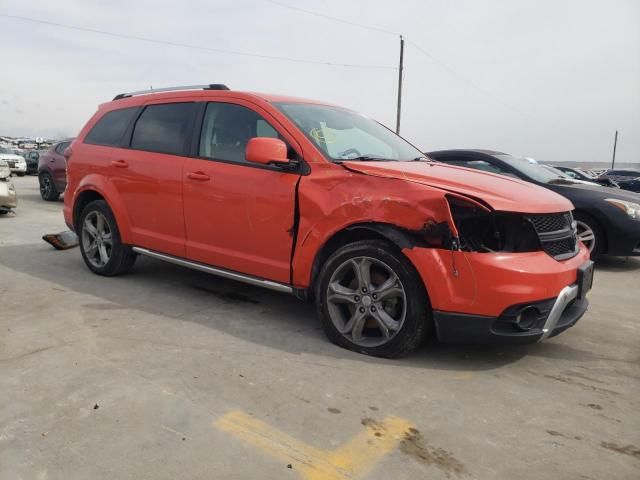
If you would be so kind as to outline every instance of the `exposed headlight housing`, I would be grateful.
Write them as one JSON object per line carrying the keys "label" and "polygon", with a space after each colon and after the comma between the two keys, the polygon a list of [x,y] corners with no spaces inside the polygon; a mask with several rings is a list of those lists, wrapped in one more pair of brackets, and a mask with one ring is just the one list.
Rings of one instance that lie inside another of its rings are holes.
{"label": "exposed headlight housing", "polygon": [[609,198],[604,200],[609,203],[618,208],[624,212],[631,218],[635,220],[640,220],[640,204],[619,199]]}
{"label": "exposed headlight housing", "polygon": [[490,253],[503,252],[529,252],[542,250],[539,240],[533,225],[522,215],[518,214],[488,211],[478,208],[478,206],[457,198],[448,197],[449,204],[453,219],[460,236],[460,248],[465,251]]}

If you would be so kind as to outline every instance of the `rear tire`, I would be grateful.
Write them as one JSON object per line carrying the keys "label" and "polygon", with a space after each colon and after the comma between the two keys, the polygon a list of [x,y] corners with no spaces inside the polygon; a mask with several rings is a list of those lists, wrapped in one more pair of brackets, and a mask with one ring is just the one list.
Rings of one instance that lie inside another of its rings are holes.
{"label": "rear tire", "polygon": [[136,259],[136,254],[127,246],[122,243],[115,218],[110,208],[104,200],[95,200],[86,205],[82,211],[78,225],[79,244],[83,259],[90,270],[98,275],[113,276],[124,274],[132,268]]}
{"label": "rear tire", "polygon": [[60,195],[56,188],[54,183],[53,178],[50,173],[46,172],[42,172],[39,176],[40,193],[43,200],[48,201],[57,201]]}
{"label": "rear tire", "polygon": [[336,250],[325,263],[318,276],[315,294],[317,311],[325,333],[332,342],[345,348],[369,355],[388,358],[395,358],[409,355],[419,348],[425,339],[431,323],[431,312],[426,290],[418,273],[406,257],[392,244],[379,240],[365,240],[349,244]]}
{"label": "rear tire", "polygon": [[597,261],[604,252],[605,254],[605,237],[604,232],[596,220],[591,217],[590,215],[579,212],[574,212],[574,219],[577,223],[578,237],[590,249],[590,257],[592,261]]}

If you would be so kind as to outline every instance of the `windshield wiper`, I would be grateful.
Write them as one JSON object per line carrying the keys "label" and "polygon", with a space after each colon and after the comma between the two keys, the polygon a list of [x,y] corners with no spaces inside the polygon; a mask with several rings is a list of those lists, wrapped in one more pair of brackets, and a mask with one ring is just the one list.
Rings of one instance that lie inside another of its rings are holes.
{"label": "windshield wiper", "polygon": [[580,183],[578,182],[572,181],[571,179],[557,178],[550,180],[546,182],[547,184],[558,185],[575,185]]}
{"label": "windshield wiper", "polygon": [[419,156],[414,158],[410,161],[423,161],[434,162],[436,161],[426,156]]}
{"label": "windshield wiper", "polygon": [[345,158],[337,159],[336,161],[340,162],[347,161],[395,161],[393,160],[380,157],[376,157],[367,155],[361,155],[363,156],[359,156],[351,158]]}

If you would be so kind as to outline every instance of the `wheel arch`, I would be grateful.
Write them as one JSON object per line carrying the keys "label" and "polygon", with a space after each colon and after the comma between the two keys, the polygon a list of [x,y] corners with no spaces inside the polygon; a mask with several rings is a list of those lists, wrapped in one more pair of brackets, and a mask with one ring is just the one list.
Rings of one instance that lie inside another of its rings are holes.
{"label": "wheel arch", "polygon": [[412,261],[402,253],[403,249],[412,247],[421,241],[416,235],[410,232],[392,224],[377,222],[366,222],[353,224],[345,227],[332,234],[317,251],[312,264],[310,282],[307,290],[310,295],[313,292],[320,270],[325,261],[330,257],[332,253],[343,246],[357,241],[366,240],[383,240],[388,242],[395,246],[398,253],[403,255],[409,263],[413,265]]}
{"label": "wheel arch", "polygon": [[116,220],[121,239],[125,243],[131,243],[131,229],[124,205],[119,196],[114,186],[106,179],[96,176],[89,176],[84,178],[82,183],[75,192],[74,196],[72,214],[72,222],[75,230],[78,231],[78,224],[81,213],[85,206],[92,201],[97,200],[101,200],[105,201],[111,210]]}

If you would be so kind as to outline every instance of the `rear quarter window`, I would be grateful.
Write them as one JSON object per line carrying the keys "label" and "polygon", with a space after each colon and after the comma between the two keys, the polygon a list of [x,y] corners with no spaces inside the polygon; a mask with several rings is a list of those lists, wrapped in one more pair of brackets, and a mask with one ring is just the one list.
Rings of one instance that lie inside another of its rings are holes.
{"label": "rear quarter window", "polygon": [[121,145],[123,137],[129,126],[136,116],[139,111],[139,107],[131,107],[108,112],[103,116],[98,121],[89,132],[84,139],[84,144],[89,144],[115,147]]}

